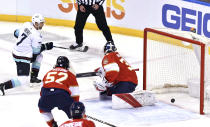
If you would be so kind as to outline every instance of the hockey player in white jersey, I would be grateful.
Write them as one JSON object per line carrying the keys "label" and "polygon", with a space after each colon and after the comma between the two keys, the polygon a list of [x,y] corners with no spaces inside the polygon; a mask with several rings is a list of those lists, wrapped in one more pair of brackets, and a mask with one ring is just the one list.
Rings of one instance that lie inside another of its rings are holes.
{"label": "hockey player in white jersey", "polygon": [[[42,81],[37,78],[38,76],[39,71],[41,63],[43,57],[42,55],[42,51],[47,50],[51,50],[53,47],[53,42],[48,42],[44,44],[42,44],[42,36],[40,32],[40,31],[44,25],[45,21],[43,16],[42,15],[37,13],[32,16],[32,22],[25,22],[21,28],[16,30],[15,29],[14,35],[17,39],[17,42],[12,52],[13,57],[16,64],[17,70],[17,78],[13,78],[10,80],[6,82],[0,84],[0,90],[3,96],[5,94],[3,90],[8,89],[22,85],[29,85],[30,81],[32,83],[39,83]],[[30,71],[31,69],[31,76],[29,79]],[[32,68],[30,67],[30,63],[32,63]]]}

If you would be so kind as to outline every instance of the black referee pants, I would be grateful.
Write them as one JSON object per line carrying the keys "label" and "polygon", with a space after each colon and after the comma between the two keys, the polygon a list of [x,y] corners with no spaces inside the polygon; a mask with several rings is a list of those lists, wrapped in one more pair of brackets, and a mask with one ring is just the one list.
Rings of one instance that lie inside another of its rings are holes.
{"label": "black referee pants", "polygon": [[79,6],[78,9],[76,18],[75,27],[74,25],[76,39],[76,43],[78,44],[82,44],[83,42],[83,30],[87,20],[88,16],[91,14],[95,17],[96,23],[98,27],[103,33],[103,34],[105,37],[107,41],[113,41],[111,33],[109,27],[108,27],[104,11],[103,6],[99,6],[98,10],[94,10],[91,6],[84,6],[86,10],[86,12],[85,13],[80,11]]}

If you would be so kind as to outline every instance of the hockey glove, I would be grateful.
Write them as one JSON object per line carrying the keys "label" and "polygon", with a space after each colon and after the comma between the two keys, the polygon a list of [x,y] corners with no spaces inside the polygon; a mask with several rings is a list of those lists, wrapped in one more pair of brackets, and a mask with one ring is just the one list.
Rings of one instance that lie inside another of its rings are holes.
{"label": "hockey glove", "polygon": [[105,72],[103,68],[104,67],[100,67],[96,69],[95,72],[97,72],[96,75],[102,78],[106,77],[105,76]]}
{"label": "hockey glove", "polygon": [[5,95],[5,91],[4,93],[5,88],[5,84],[1,83],[3,84],[0,84],[0,88],[1,96]]}
{"label": "hockey glove", "polygon": [[105,91],[105,89],[106,91],[108,87],[112,87],[112,83],[109,83],[104,77],[102,81],[103,82],[100,82],[94,81],[93,84],[95,86],[96,90],[100,91],[101,92]]}
{"label": "hockey glove", "polygon": [[46,43],[41,45],[41,52],[45,50],[51,50],[53,47],[53,42],[48,42]]}

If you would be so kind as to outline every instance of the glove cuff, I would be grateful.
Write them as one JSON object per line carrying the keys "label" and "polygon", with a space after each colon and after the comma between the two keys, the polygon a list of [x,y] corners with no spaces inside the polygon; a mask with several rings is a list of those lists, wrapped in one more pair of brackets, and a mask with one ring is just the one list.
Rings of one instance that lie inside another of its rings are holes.
{"label": "glove cuff", "polygon": [[45,50],[46,50],[46,48],[45,44],[41,44],[41,52]]}

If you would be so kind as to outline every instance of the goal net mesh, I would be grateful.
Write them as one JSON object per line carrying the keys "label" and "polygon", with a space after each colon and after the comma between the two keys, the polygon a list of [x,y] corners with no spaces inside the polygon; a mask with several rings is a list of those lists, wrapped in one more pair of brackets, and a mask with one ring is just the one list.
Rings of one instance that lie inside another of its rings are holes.
{"label": "goal net mesh", "polygon": [[[156,29],[146,28],[144,31],[144,76],[144,89],[151,90],[159,94],[158,97],[164,94],[172,94],[166,97],[170,102],[170,98],[177,98],[176,101],[182,106],[187,105],[183,108],[191,108],[198,111],[202,114],[204,113],[204,109],[207,104],[208,96],[206,89],[209,83],[210,75],[209,66],[210,68],[209,52],[208,45],[209,39],[191,32],[182,31],[170,29]],[[194,107],[187,107],[191,102],[196,103]],[[202,89],[202,80],[203,82],[204,89]],[[181,103],[181,100],[186,101]],[[186,100],[183,99],[186,98]]]}

